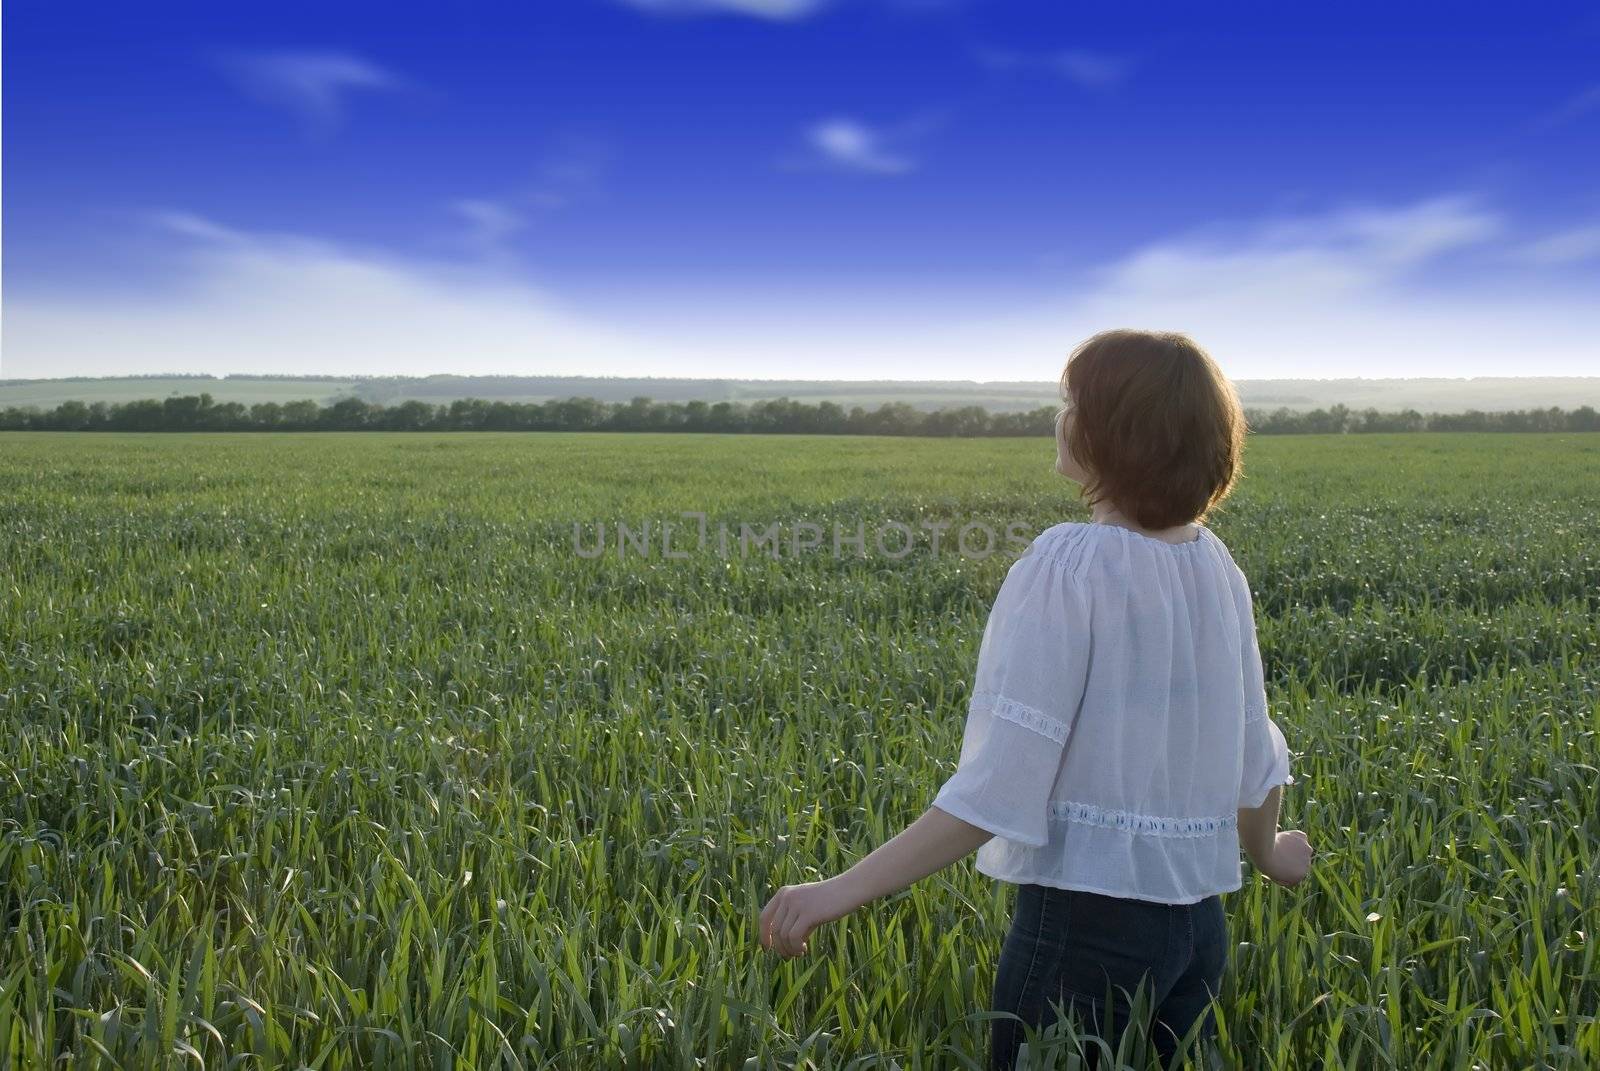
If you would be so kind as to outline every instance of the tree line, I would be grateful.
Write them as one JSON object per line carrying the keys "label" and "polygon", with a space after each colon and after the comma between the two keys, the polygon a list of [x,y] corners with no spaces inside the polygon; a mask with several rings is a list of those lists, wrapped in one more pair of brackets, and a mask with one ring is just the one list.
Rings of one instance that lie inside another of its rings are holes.
{"label": "tree line", "polygon": [[[413,400],[387,406],[348,397],[323,406],[312,400],[285,402],[218,402],[208,393],[116,403],[69,401],[50,409],[16,406],[0,408],[0,430],[177,432],[182,431],[624,431],[999,437],[1052,435],[1056,409],[1048,406],[1022,412],[991,412],[977,405],[924,411],[902,402],[885,403],[872,410],[825,401],[810,403],[783,398],[750,402],[658,402],[642,396],[627,402],[606,402],[584,397],[523,403],[470,398],[437,404]],[[1382,412],[1376,409],[1354,410],[1341,404],[1307,411],[1246,409],[1250,431],[1259,434],[1479,431],[1523,432],[1600,431],[1600,414],[1592,406],[1489,412],[1475,410],[1459,413]]]}

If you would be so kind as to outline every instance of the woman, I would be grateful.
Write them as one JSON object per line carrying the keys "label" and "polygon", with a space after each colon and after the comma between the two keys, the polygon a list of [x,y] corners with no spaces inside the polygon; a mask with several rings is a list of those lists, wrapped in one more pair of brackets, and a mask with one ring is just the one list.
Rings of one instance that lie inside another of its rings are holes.
{"label": "woman", "polygon": [[1277,830],[1281,785],[1292,782],[1284,737],[1269,716],[1249,585],[1221,540],[1200,522],[1231,490],[1239,472],[1245,425],[1236,394],[1208,353],[1182,333],[1113,330],[1092,337],[1075,350],[1062,373],[1063,409],[1056,423],[1057,471],[1079,484],[1093,511],[1090,522],[1057,524],[1039,536],[1006,574],[983,635],[958,766],[917,821],[839,876],[780,889],[760,915],[761,943],[784,956],[804,954],[814,929],[976,852],[979,871],[1019,888],[994,987],[991,1066],[1012,1068],[1028,1028],[1047,1026],[1059,1009],[1081,1011],[1093,1031],[1120,1031],[1142,986],[1154,1011],[1156,1047],[1167,1060],[1189,1036],[1214,1036],[1212,1005],[1226,963],[1228,940],[1220,894],[1241,888],[1240,847],[1263,875],[1288,886],[1308,874],[1312,852],[1303,832]]}

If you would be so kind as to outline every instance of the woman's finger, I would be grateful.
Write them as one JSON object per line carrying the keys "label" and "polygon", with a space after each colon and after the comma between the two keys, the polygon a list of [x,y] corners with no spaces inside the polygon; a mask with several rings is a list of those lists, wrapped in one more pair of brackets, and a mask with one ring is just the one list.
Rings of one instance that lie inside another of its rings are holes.
{"label": "woman's finger", "polygon": [[799,915],[795,914],[790,916],[785,932],[786,943],[789,949],[789,955],[797,957],[806,953],[806,939],[811,929]]}
{"label": "woman's finger", "polygon": [[782,956],[788,957],[789,953],[786,938],[786,934],[789,918],[791,913],[787,908],[780,911],[774,919],[772,949]]}
{"label": "woman's finger", "polygon": [[771,951],[781,951],[781,925],[785,913],[783,901],[776,898],[766,925],[766,946]]}
{"label": "woman's finger", "polygon": [[800,952],[800,944],[795,938],[795,932],[800,926],[800,918],[793,907],[784,913],[784,926],[781,931],[784,936],[784,956],[798,956]]}
{"label": "woman's finger", "polygon": [[776,911],[772,923],[770,948],[782,955],[788,955],[785,940],[785,934],[789,919],[792,914],[792,907],[786,903],[781,903]]}
{"label": "woman's finger", "polygon": [[781,891],[769,900],[760,915],[758,937],[759,943],[769,951],[772,947],[772,928],[779,908],[782,895]]}

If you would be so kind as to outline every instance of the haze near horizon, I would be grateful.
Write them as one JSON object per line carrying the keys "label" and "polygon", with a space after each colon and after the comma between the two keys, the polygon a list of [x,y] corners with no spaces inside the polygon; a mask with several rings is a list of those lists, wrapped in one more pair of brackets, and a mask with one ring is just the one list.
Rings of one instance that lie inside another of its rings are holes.
{"label": "haze near horizon", "polygon": [[2,376],[17,378],[174,372],[351,375],[503,374],[809,379],[1050,379],[1075,342],[1110,326],[1184,330],[1206,346],[1234,379],[1587,374],[1600,368],[1600,197],[1592,188],[1600,110],[1600,15],[1560,4],[1510,24],[1493,11],[1410,12],[1347,6],[1335,28],[1313,12],[1067,10],[1051,4],[887,1],[597,0],[581,4],[452,15],[364,4],[266,11],[182,3],[151,10],[10,5],[4,12],[6,175]]}

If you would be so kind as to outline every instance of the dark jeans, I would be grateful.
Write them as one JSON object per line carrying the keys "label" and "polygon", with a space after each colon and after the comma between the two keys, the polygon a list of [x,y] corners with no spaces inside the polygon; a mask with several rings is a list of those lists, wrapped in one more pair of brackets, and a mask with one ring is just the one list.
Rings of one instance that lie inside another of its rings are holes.
{"label": "dark jeans", "polygon": [[[1174,905],[1024,884],[1018,890],[1012,922],[1001,952],[993,996],[993,1011],[1014,1015],[1035,1028],[1048,1026],[1058,1018],[1052,1001],[1079,1018],[1080,1033],[1102,1036],[1115,1053],[1131,1012],[1129,998],[1145,985],[1144,1007],[1155,1012],[1147,1033],[1167,1068],[1180,1042],[1196,1021],[1203,1020],[1200,1037],[1214,1037],[1215,1019],[1208,1005],[1219,988],[1227,957],[1226,920],[1219,895],[1192,904]],[[1001,1016],[992,1021],[991,1069],[1005,1071],[1015,1067],[1025,1031],[1017,1019]],[[1099,1045],[1086,1039],[1083,1048],[1088,1068],[1095,1068]],[[1061,1053],[1078,1050],[1069,1041]],[[1109,1017],[1107,1013],[1108,984],[1111,988]]]}

